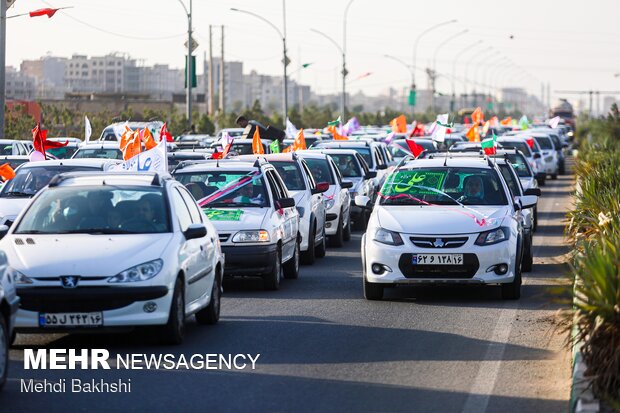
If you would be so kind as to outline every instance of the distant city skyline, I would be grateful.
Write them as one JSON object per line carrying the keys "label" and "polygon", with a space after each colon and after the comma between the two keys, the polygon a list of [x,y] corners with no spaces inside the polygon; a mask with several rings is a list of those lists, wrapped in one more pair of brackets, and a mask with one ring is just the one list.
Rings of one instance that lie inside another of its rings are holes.
{"label": "distant city skyline", "polygon": [[[507,5],[485,0],[472,4],[452,0],[419,6],[415,2],[385,1],[380,6],[368,0],[354,0],[348,15],[347,42],[348,91],[353,95],[361,90],[367,95],[379,95],[391,88],[401,91],[410,85],[410,75],[406,68],[384,57],[388,53],[410,63],[414,39],[427,28],[441,21],[458,18],[458,23],[447,25],[424,36],[419,43],[416,78],[419,90],[428,88],[424,68],[431,66],[435,53],[438,73],[437,91],[450,93],[453,58],[468,45],[482,39],[482,44],[474,50],[463,53],[456,66],[456,93],[462,93],[466,62],[470,61],[468,77],[475,80],[501,86],[525,87],[530,94],[541,95],[541,84],[551,83],[552,103],[560,96],[576,102],[580,96],[552,93],[556,90],[620,90],[620,77],[613,76],[620,71],[620,55],[616,52],[620,43],[620,27],[615,20],[620,13],[620,4],[611,0],[601,0],[589,8],[574,0],[561,3],[528,0]],[[187,25],[183,9],[178,2],[160,0],[106,1],[93,0],[59,11],[52,19],[23,17],[7,20],[7,65],[18,67],[22,60],[39,58],[49,52],[55,56],[69,56],[73,54],[104,55],[113,50],[128,54],[150,65],[167,64],[172,68],[182,68]],[[225,60],[243,61],[246,74],[253,70],[262,74],[281,76],[281,43],[273,29],[257,19],[230,11],[231,6],[261,14],[282,29],[282,0],[195,1],[194,18],[195,38],[199,44],[196,54],[199,61],[208,49],[209,24],[214,25],[214,56],[220,56],[220,24],[225,26]],[[347,1],[316,0],[311,4],[288,0],[287,5],[287,32],[291,78],[309,86],[318,94],[335,94],[340,92],[341,59],[336,47],[309,30],[315,27],[342,43],[342,17]],[[28,2],[18,0],[8,12],[9,16],[42,7],[66,6],[56,1],[36,0]],[[498,52],[490,58],[477,58],[477,53],[490,45]],[[449,37],[464,29],[470,32],[448,43],[438,51],[437,46]],[[297,70],[302,63],[313,63],[309,68]],[[373,74],[362,79],[354,80],[367,71]]]}

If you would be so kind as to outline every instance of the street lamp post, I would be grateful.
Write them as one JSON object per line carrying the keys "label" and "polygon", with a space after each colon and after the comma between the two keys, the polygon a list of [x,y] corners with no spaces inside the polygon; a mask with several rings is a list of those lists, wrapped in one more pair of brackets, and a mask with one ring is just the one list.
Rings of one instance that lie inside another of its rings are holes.
{"label": "street lamp post", "polygon": [[454,39],[466,33],[470,30],[466,29],[451,36],[446,39],[436,47],[433,57],[432,76],[432,85],[431,106],[431,110],[434,111],[434,96],[436,92],[435,88],[436,76],[437,78],[436,62],[438,53],[441,48]]}
{"label": "street lamp post", "polygon": [[341,112],[342,120],[345,121],[346,90],[346,78],[347,74],[346,67],[346,55],[344,49],[332,38],[326,34],[313,28],[312,27],[311,31],[318,34],[322,36],[332,43],[336,47],[340,53],[342,57],[342,87],[341,108]]}
{"label": "street lamp post", "polygon": [[[477,98],[476,95],[477,94],[476,87],[478,84],[478,73],[479,69],[484,65],[482,64],[478,64],[474,69],[474,74],[472,84],[473,82],[472,101],[472,105],[476,105]],[[484,63],[484,59],[481,58],[485,58],[488,56],[489,52],[494,53],[496,51],[492,48],[494,47],[490,47],[484,51],[480,54],[476,56],[474,57],[476,57]]]}
{"label": "street lamp post", "polygon": [[0,0],[0,138],[5,138],[5,63],[6,55],[5,57],[6,49],[6,18],[7,4],[6,0]]}
{"label": "street lamp post", "polygon": [[345,9],[343,17],[343,32],[342,53],[343,57],[342,78],[342,99],[341,106],[342,120],[346,122],[346,76],[349,74],[346,68],[347,34],[347,18],[349,9],[354,0],[349,0]]}
{"label": "street lamp post", "polygon": [[288,102],[287,71],[287,67],[290,62],[287,56],[286,38],[285,9],[285,0],[283,0],[284,31],[284,33],[276,26],[271,22],[263,17],[255,13],[248,11],[235,8],[229,9],[236,12],[244,13],[252,16],[266,23],[274,29],[278,34],[282,41],[283,47],[283,122],[286,126],[286,120],[288,116]]}
{"label": "street lamp post", "polygon": [[[417,50],[420,39],[425,35],[430,32],[436,29],[445,25],[458,22],[456,18],[451,20],[442,22],[428,28],[418,35],[414,42],[413,48],[412,61],[412,65],[415,69],[416,66]],[[413,74],[412,83],[412,90],[414,94],[416,91],[415,74]],[[412,110],[413,112],[413,107]]]}
{"label": "street lamp post", "polygon": [[[452,84],[451,82],[452,90],[452,97],[450,110],[454,112],[455,100],[455,87],[456,69],[456,65],[458,60],[465,52],[469,51],[473,48],[482,43],[482,39],[469,45],[465,48],[458,52],[455,56],[453,61],[452,74]],[[467,79],[464,79],[465,84],[466,83]]]}
{"label": "street lamp post", "polygon": [[[391,59],[399,63],[405,67],[406,67],[409,72],[410,72],[412,81],[412,85],[414,85],[415,81],[415,73],[414,73],[416,68],[407,63],[401,59],[397,57],[390,55],[385,54],[384,57],[387,58]],[[412,118],[413,120],[414,111],[413,109],[414,107],[412,104]]]}
{"label": "street lamp post", "polygon": [[186,69],[186,85],[187,89],[186,98],[186,114],[188,121],[188,130],[190,130],[193,123],[192,120],[192,85],[193,75],[192,48],[193,44],[192,33],[192,0],[189,0],[189,11],[182,0],[178,0],[184,9],[188,20],[187,60]]}

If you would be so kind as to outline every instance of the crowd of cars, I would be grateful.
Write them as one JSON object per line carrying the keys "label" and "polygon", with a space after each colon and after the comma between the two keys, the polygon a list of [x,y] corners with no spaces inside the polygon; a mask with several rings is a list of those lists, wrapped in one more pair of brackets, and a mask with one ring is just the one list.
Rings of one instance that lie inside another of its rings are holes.
{"label": "crowd of cars", "polygon": [[[289,153],[269,154],[269,142],[263,141],[265,154],[253,155],[251,139],[236,139],[226,159],[209,159],[223,137],[186,135],[168,144],[169,174],[111,171],[123,160],[113,125],[105,129],[100,139],[55,154],[56,159],[18,164],[15,177],[4,184],[0,194],[0,387],[6,374],[8,345],[18,331],[41,333],[95,328],[115,330],[140,327],[169,343],[181,343],[186,319],[193,314],[199,324],[215,324],[219,319],[223,280],[230,277],[260,277],[266,290],[278,290],[283,280],[299,278],[301,264],[310,265],[326,255],[327,247],[339,248],[352,238],[352,229],[362,230],[363,295],[370,300],[383,299],[385,288],[414,284],[498,284],[505,299],[519,299],[522,271],[532,271],[532,241],[537,225],[537,202],[546,179],[565,173],[564,149],[567,144],[565,131],[542,126],[526,131],[501,130],[495,155],[483,155],[480,143],[469,143],[457,126],[440,143],[427,136],[414,138],[425,152],[413,158],[402,135],[386,142],[388,130],[377,128],[352,135],[349,140],[334,140],[319,132],[308,149]],[[11,157],[28,147],[11,141]],[[228,136],[240,136],[240,130],[227,130]]]}

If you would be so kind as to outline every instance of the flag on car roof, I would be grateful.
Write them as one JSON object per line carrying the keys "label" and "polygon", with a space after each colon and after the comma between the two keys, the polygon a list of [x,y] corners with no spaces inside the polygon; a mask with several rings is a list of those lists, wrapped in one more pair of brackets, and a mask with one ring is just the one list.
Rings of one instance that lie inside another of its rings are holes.
{"label": "flag on car roof", "polygon": [[412,139],[407,138],[406,140],[405,140],[409,150],[410,150],[414,157],[416,158],[425,150],[422,146],[418,144]]}
{"label": "flag on car roof", "polygon": [[471,115],[472,121],[474,124],[475,125],[480,125],[484,120],[484,115],[481,108],[479,107],[477,107]]}
{"label": "flag on car roof", "polygon": [[[168,173],[168,168],[166,142],[163,138],[159,143],[149,151],[139,152],[124,162],[110,168],[110,170],[117,171],[131,171],[146,172],[153,171],[161,173]],[[138,141],[138,148],[140,144],[139,138],[139,134],[131,133],[133,140]],[[130,134],[124,134],[125,136]]]}
{"label": "flag on car roof", "polygon": [[533,137],[529,137],[525,139],[526,142],[530,148],[531,149],[535,148],[534,147],[534,139]]}
{"label": "flag on car roof", "polygon": [[260,137],[259,128],[257,127],[256,126],[252,141],[252,146],[253,154],[265,154],[264,149],[261,138]]}
{"label": "flag on car roof", "polygon": [[398,133],[406,133],[407,131],[407,127],[406,118],[404,115],[400,115],[390,121],[390,125],[392,129],[393,132]]}
{"label": "flag on car roof", "polygon": [[142,134],[142,138],[146,150],[149,150],[158,145],[155,141],[151,132],[148,128],[144,128]]}
{"label": "flag on car roof", "polygon": [[280,153],[280,148],[278,140],[274,140],[269,144],[270,152],[273,153]]}
{"label": "flag on car roof", "polygon": [[1,165],[0,166],[0,177],[5,181],[7,181],[15,177],[15,173],[13,169],[10,165],[9,163],[5,163]]}
{"label": "flag on car roof", "polygon": [[489,130],[490,126],[490,121],[487,120],[483,125],[482,136],[486,136]]}
{"label": "flag on car roof", "polygon": [[560,122],[560,118],[559,116],[555,116],[555,117],[549,120],[548,122],[549,126],[554,129],[557,128]]}
{"label": "flag on car roof", "polygon": [[303,128],[299,130],[294,139],[292,150],[295,151],[302,150],[306,150],[307,148]]}
{"label": "flag on car roof", "polygon": [[356,117],[352,117],[352,118],[348,120],[346,124],[343,127],[343,134],[347,136],[361,128],[361,126],[359,122]]}
{"label": "flag on car roof", "polygon": [[529,128],[529,124],[528,119],[526,115],[523,115],[520,119],[518,123],[518,124],[521,129],[522,130],[526,130]]}
{"label": "flag on car roof", "polygon": [[141,152],[141,142],[139,130],[135,131],[131,130],[126,124],[125,126],[125,130],[121,136],[120,141],[119,148],[123,154],[123,160],[127,161]]}
{"label": "flag on car roof", "polygon": [[164,140],[167,142],[173,142],[174,140],[171,134],[168,132],[166,123],[164,123],[161,128],[160,133],[160,140]]}
{"label": "flag on car roof", "polygon": [[497,142],[496,143],[497,138],[495,134],[492,134],[494,135],[490,138],[485,139],[481,142],[481,146],[483,150],[486,155],[492,155],[496,154]]}
{"label": "flag on car roof", "polygon": [[294,139],[297,134],[298,130],[294,125],[289,119],[287,116],[286,123],[286,128],[285,132],[288,139]]}
{"label": "flag on car roof", "polygon": [[348,137],[340,135],[337,130],[335,125],[329,125],[327,129],[329,133],[330,133],[333,135],[333,139],[336,140],[348,140]]}
{"label": "flag on car roof", "polygon": [[478,128],[478,126],[475,122],[471,127],[466,133],[466,136],[470,142],[480,142],[480,134]]}
{"label": "flag on car roof", "polygon": [[502,119],[500,122],[500,124],[504,126],[508,126],[512,125],[512,118],[510,117],[509,117]]}
{"label": "flag on car roof", "polygon": [[340,115],[336,120],[328,122],[328,126],[337,126],[341,124],[342,123]]}
{"label": "flag on car roof", "polygon": [[449,114],[447,113],[445,114],[441,114],[437,116],[435,124],[434,122],[435,127],[432,133],[432,139],[438,142],[445,142],[445,135],[447,131],[452,125],[448,124]]}
{"label": "flag on car roof", "polygon": [[92,128],[89,120],[87,116],[85,116],[85,142],[89,142],[90,138],[92,134]]}
{"label": "flag on car roof", "polygon": [[33,145],[35,150],[45,155],[46,148],[57,148],[64,147],[68,145],[68,140],[63,143],[63,142],[50,141],[46,139],[47,131],[40,128],[40,123],[37,123],[35,127],[32,131],[33,137]]}

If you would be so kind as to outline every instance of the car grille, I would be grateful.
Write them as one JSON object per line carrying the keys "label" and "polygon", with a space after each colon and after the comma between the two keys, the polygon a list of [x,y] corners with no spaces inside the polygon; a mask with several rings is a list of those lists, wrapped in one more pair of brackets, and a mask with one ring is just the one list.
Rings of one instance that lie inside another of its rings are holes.
{"label": "car grille", "polygon": [[227,233],[219,233],[219,241],[223,243],[228,241],[229,237],[230,239],[231,234]]}
{"label": "car grille", "polygon": [[420,248],[430,248],[434,249],[445,248],[457,248],[461,247],[468,241],[468,237],[410,237],[411,242],[416,246]]}
{"label": "car grille", "polygon": [[476,255],[471,253],[463,254],[463,265],[413,265],[412,262],[413,253],[402,254],[399,260],[399,269],[406,278],[471,278],[475,275],[479,268],[479,262]]}

